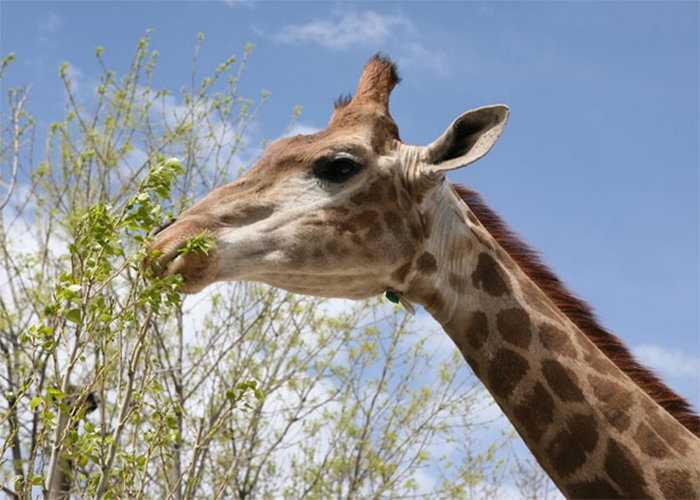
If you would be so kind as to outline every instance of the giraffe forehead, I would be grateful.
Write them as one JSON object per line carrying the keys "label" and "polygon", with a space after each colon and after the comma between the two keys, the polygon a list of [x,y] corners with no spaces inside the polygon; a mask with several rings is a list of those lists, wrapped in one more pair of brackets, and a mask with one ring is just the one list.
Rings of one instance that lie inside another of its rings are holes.
{"label": "giraffe forehead", "polygon": [[361,130],[341,132],[327,129],[317,133],[308,135],[300,135],[279,139],[270,145],[260,160],[245,177],[267,184],[273,184],[279,181],[280,177],[285,177],[309,171],[315,163],[323,159],[329,159],[341,154],[349,154],[367,166],[375,164],[376,155],[372,143]]}

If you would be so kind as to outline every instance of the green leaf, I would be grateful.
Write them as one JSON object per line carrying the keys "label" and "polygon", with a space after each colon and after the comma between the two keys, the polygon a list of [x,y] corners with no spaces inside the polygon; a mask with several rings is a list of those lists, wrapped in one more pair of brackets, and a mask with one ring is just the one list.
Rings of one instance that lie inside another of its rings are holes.
{"label": "green leaf", "polygon": [[397,304],[399,303],[399,298],[397,294],[394,292],[388,291],[386,292],[385,293],[385,297],[391,302]]}
{"label": "green leaf", "polygon": [[82,324],[82,315],[80,309],[75,308],[73,309],[67,310],[65,313],[65,319],[70,322],[77,324]]}
{"label": "green leaf", "polygon": [[66,394],[61,391],[60,389],[54,387],[51,387],[47,388],[47,394],[53,399],[60,401],[66,397]]}

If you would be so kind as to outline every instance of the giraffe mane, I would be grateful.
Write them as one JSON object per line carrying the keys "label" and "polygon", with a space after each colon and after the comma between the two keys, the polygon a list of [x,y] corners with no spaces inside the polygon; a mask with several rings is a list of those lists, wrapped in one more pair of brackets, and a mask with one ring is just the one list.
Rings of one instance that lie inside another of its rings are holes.
{"label": "giraffe mane", "polygon": [[519,238],[516,234],[498,214],[486,205],[479,193],[463,186],[455,185],[457,193],[473,212],[487,230],[523,271],[584,334],[588,336],[599,349],[606,356],[669,413],[694,434],[700,436],[700,416],[694,412],[689,402],[666,386],[653,372],[639,363],[633,356],[624,343],[600,325],[590,306],[567,289],[561,281],[543,262],[539,254]]}

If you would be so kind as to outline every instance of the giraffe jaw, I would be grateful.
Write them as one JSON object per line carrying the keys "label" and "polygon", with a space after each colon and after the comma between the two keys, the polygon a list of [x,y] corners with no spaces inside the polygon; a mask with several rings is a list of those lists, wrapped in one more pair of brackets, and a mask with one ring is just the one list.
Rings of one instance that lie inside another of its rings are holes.
{"label": "giraffe jaw", "polygon": [[[221,228],[210,230],[207,234],[213,243],[208,249],[185,251],[196,231],[187,231],[187,219],[183,219],[157,235],[151,250],[154,257],[147,263],[159,277],[180,275],[182,279],[181,292],[187,294],[196,294],[211,284],[221,281],[254,281],[263,283],[295,293],[333,298],[362,299],[380,294],[396,285],[390,276],[364,266],[342,261],[341,257],[327,254],[315,260],[307,254],[307,265],[300,265],[298,252],[281,245],[269,244],[279,237],[263,228],[246,226],[233,228]],[[178,233],[190,234],[190,240]]]}

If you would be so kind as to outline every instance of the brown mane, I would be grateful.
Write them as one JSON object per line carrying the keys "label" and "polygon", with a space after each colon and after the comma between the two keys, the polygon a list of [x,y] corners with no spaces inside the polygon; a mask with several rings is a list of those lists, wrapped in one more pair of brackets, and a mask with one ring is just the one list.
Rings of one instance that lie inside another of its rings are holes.
{"label": "brown mane", "polygon": [[656,375],[636,361],[625,345],[616,337],[600,326],[589,305],[570,292],[559,279],[542,261],[539,255],[521,240],[496,213],[487,206],[479,194],[463,186],[454,185],[459,195],[489,232],[525,273],[553,302],[568,317],[591,339],[600,350],[661,406],[694,434],[700,436],[700,416],[694,413],[689,402],[668,388]]}

